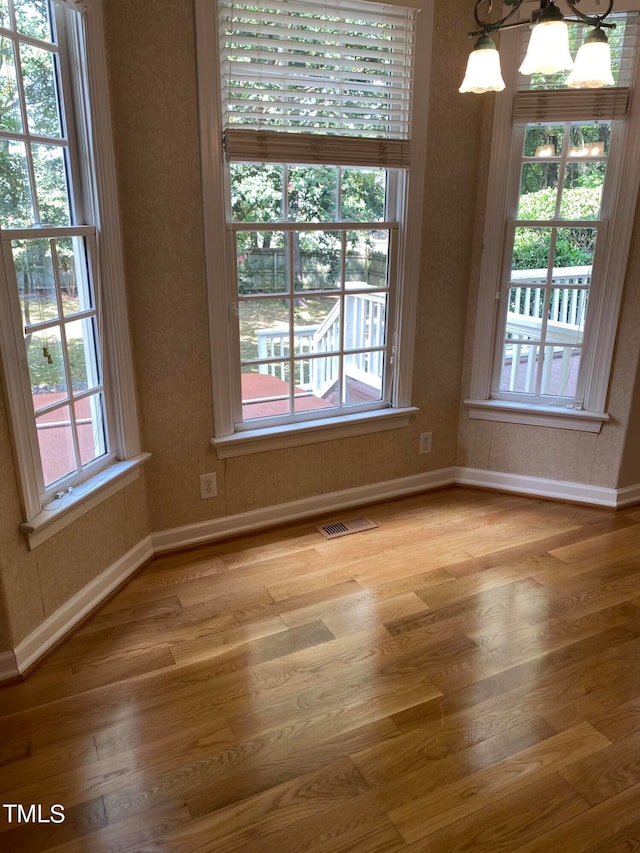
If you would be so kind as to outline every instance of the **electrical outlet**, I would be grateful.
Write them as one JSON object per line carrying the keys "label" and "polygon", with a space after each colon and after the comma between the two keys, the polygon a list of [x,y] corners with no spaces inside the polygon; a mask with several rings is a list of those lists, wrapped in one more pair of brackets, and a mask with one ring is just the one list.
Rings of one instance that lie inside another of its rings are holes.
{"label": "electrical outlet", "polygon": [[217,495],[217,479],[215,473],[209,473],[200,475],[200,495],[201,499],[206,499],[214,497]]}
{"label": "electrical outlet", "polygon": [[419,454],[427,454],[431,452],[432,446],[432,433],[430,432],[420,433],[419,450]]}

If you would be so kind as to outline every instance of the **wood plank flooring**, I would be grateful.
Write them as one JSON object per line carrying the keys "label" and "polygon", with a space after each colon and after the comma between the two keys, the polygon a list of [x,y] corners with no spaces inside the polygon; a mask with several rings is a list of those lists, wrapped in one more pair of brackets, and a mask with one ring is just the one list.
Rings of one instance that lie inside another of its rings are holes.
{"label": "wood plank flooring", "polygon": [[613,853],[640,849],[640,510],[609,511],[463,489],[451,489],[361,509],[379,528],[327,542],[310,522],[156,558],[23,683],[0,689],[0,803],[40,806],[45,819],[53,803],[64,806],[64,823],[24,823],[4,805],[0,810],[1,851],[241,853],[402,853],[498,853]]}

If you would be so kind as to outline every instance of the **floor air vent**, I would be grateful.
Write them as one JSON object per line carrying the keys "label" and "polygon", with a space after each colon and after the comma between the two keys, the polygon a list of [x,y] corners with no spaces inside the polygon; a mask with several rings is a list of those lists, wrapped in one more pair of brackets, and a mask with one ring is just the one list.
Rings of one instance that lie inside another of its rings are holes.
{"label": "floor air vent", "polygon": [[361,517],[345,521],[338,521],[318,527],[318,529],[326,539],[335,539],[347,535],[379,527],[376,523],[365,517]]}

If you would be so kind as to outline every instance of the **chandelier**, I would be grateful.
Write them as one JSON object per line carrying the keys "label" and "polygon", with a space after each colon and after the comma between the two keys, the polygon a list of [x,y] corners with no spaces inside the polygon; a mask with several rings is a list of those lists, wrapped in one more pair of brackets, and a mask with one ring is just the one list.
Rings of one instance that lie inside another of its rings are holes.
{"label": "chandelier", "polygon": [[[554,0],[540,0],[540,8],[534,11],[529,20],[511,21],[526,0],[503,0],[504,7],[512,7],[502,19],[492,22],[483,20],[479,15],[479,9],[484,4],[489,15],[493,7],[493,0],[476,0],[474,11],[476,27],[468,36],[477,39],[469,58],[465,77],[459,91],[479,93],[504,90],[505,86],[501,71],[498,51],[490,33],[527,25],[532,28],[527,53],[519,70],[524,75],[541,74],[549,75],[570,70],[566,85],[573,88],[598,88],[614,84],[611,68],[611,53],[605,29],[615,28],[615,23],[605,21],[613,9],[613,0],[609,0],[607,9],[602,14],[588,15],[576,8],[580,0],[565,0],[576,18],[565,18]],[[574,62],[570,54],[568,24],[593,28],[578,51]]]}

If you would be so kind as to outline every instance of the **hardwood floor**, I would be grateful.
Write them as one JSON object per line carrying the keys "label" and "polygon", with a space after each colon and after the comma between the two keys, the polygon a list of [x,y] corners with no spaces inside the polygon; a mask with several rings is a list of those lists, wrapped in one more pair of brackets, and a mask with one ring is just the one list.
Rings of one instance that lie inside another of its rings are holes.
{"label": "hardwood floor", "polygon": [[17,809],[0,808],[0,849],[8,851],[106,851],[383,853],[413,852],[604,853],[640,850],[640,508],[616,512],[453,488],[358,510],[379,524],[377,529],[326,542],[311,522],[157,558],[23,683],[0,689],[0,791],[2,804],[40,805],[46,818],[53,803],[64,806],[64,823],[19,823]]}

